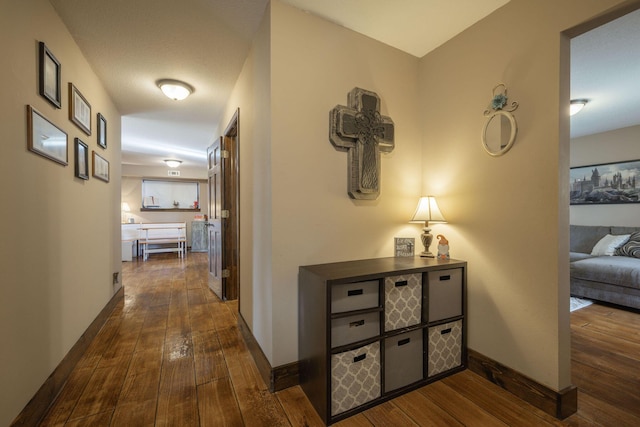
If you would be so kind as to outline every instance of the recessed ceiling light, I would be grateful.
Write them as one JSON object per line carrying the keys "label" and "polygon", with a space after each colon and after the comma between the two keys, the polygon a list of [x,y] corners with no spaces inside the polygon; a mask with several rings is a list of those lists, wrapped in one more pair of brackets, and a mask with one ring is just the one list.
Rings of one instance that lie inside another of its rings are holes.
{"label": "recessed ceiling light", "polygon": [[158,86],[167,97],[174,100],[182,100],[188,97],[192,93],[194,92],[194,88],[190,85],[186,83],[177,80],[167,79],[162,79],[157,82]]}
{"label": "recessed ceiling light", "polygon": [[164,161],[169,167],[174,168],[178,167],[182,162],[183,161],[172,159],[166,159],[168,160],[164,160]]}
{"label": "recessed ceiling light", "polygon": [[572,116],[580,112],[589,101],[586,99],[576,99],[570,101],[570,116]]}

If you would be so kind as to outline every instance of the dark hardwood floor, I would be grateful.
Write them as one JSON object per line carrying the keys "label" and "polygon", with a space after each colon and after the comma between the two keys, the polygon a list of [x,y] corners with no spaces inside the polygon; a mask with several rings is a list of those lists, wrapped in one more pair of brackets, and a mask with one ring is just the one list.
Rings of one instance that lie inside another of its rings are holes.
{"label": "dark hardwood floor", "polygon": [[580,426],[640,426],[640,313],[608,305],[594,304],[571,313],[572,347],[572,381],[578,388],[578,413],[564,420],[571,425]]}
{"label": "dark hardwood floor", "polygon": [[[237,327],[237,302],[220,302],[208,289],[206,254],[190,253],[183,261],[172,255],[152,255],[147,263],[140,260],[123,263],[124,303],[117,307],[90,346],[40,425],[46,426],[319,426],[323,425],[298,385],[271,395],[262,380]],[[340,426],[539,426],[556,425],[595,426],[640,426],[639,315],[608,307],[593,305],[572,314],[574,383],[580,387],[579,412],[562,423],[467,370],[382,404],[336,424]]]}

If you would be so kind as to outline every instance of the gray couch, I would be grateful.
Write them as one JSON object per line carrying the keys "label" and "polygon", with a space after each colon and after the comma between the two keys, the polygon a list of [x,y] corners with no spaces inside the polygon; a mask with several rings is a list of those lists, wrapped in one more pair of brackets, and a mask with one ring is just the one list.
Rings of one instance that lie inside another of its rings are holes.
{"label": "gray couch", "polygon": [[[640,227],[594,226],[585,226],[571,225],[570,234],[570,283],[571,295],[596,300],[612,303],[640,310],[640,259],[633,256],[590,256],[593,248],[600,239],[608,234],[615,235],[631,234],[640,231]],[[637,250],[634,255],[638,256]]]}

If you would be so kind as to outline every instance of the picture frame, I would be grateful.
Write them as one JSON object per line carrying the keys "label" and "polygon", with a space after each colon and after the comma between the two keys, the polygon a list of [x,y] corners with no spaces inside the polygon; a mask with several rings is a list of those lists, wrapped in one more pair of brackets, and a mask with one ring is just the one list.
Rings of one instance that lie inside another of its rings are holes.
{"label": "picture frame", "polygon": [[101,113],[97,113],[97,143],[101,148],[106,149],[107,147],[107,120]]}
{"label": "picture frame", "polygon": [[87,180],[89,179],[89,166],[88,145],[76,137],[74,140],[75,142],[74,146],[75,158],[75,176],[80,179]]}
{"label": "picture frame", "polygon": [[68,164],[68,136],[63,130],[59,128],[31,106],[27,104],[27,145],[29,150],[48,159],[65,166]]}
{"label": "picture frame", "polygon": [[92,151],[92,176],[105,182],[109,183],[109,169],[110,165],[108,161],[97,153],[96,151]]}
{"label": "picture frame", "polygon": [[413,257],[415,253],[415,238],[400,238],[396,237],[394,240],[395,253],[395,257]]}
{"label": "picture frame", "polygon": [[60,110],[62,101],[61,98],[61,64],[49,49],[44,42],[40,41],[39,44],[39,94],[52,104],[52,105]]}
{"label": "picture frame", "polygon": [[85,133],[89,136],[91,135],[91,105],[76,87],[70,81],[69,86],[69,119]]}
{"label": "picture frame", "polygon": [[600,205],[623,204],[640,203],[640,160],[632,160],[619,162],[596,164],[570,168],[570,205]]}

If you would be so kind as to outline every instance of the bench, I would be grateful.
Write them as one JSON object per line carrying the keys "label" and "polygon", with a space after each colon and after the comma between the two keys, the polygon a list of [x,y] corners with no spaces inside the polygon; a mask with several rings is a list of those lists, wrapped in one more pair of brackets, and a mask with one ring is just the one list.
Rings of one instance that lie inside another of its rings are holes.
{"label": "bench", "polygon": [[139,243],[141,251],[143,255],[143,260],[146,261],[149,254],[171,252],[176,252],[181,259],[186,253],[186,222],[176,222],[174,223],[144,223],[140,225],[140,230]]}

